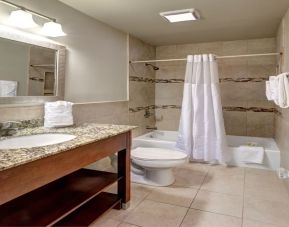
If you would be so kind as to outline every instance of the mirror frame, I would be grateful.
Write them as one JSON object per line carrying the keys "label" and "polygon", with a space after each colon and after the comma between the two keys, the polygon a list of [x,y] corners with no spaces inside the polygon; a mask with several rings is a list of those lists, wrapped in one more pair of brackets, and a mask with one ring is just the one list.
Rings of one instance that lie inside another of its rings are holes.
{"label": "mirror frame", "polygon": [[27,96],[5,97],[0,97],[0,105],[19,104],[41,104],[45,102],[49,101],[64,100],[65,78],[65,70],[66,54],[66,50],[65,46],[63,46],[53,41],[43,37],[30,33],[14,31],[14,29],[9,27],[3,26],[6,29],[1,29],[2,26],[0,26],[0,38],[2,38],[20,42],[38,46],[56,50],[56,59],[55,92],[56,92],[55,96]]}

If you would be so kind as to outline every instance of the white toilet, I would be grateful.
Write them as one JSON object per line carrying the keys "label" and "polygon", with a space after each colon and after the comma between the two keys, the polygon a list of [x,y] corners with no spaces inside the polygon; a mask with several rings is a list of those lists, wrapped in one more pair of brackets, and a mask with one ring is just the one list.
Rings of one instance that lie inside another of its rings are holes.
{"label": "white toilet", "polygon": [[158,148],[138,147],[132,150],[131,154],[132,164],[132,182],[156,186],[166,186],[170,185],[174,183],[175,179],[173,175],[172,168],[182,164],[187,161],[187,155],[181,152],[175,150]]}

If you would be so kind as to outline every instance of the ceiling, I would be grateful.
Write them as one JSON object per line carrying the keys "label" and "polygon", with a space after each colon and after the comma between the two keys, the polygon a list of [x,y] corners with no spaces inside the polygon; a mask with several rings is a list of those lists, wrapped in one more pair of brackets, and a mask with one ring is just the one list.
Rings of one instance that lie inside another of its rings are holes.
{"label": "ceiling", "polygon": [[[197,42],[205,42],[270,37],[275,36],[282,17],[286,12],[289,6],[289,0],[80,0],[59,0],[64,3],[96,19],[114,27],[122,31],[127,32],[153,45],[160,45],[177,44]],[[169,23],[159,16],[159,12],[186,9],[188,8],[195,8],[199,10],[201,14],[202,20],[193,22]]]}

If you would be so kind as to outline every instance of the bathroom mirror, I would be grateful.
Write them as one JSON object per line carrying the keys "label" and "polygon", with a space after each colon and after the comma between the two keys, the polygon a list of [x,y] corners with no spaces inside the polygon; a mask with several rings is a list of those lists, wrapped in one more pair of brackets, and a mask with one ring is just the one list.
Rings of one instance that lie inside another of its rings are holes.
{"label": "bathroom mirror", "polygon": [[30,36],[7,31],[2,31],[0,28],[0,104],[42,103],[46,101],[62,100],[64,95],[64,79],[65,57],[65,47],[55,43],[54,42],[43,37]]}
{"label": "bathroom mirror", "polygon": [[19,42],[2,38],[0,38],[0,97],[30,96],[55,96],[55,92],[56,61],[56,56],[57,52],[56,50]]}

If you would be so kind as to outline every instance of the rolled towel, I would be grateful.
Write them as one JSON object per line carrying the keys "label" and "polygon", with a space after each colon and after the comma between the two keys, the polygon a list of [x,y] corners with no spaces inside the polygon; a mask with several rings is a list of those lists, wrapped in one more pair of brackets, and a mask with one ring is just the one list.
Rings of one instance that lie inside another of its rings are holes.
{"label": "rolled towel", "polygon": [[254,163],[261,164],[263,163],[264,155],[264,147],[252,146],[244,145],[239,147],[238,146],[239,156],[240,160],[245,163]]}
{"label": "rolled towel", "polygon": [[12,97],[17,96],[17,94],[18,82],[16,81],[12,81],[0,80],[0,97]]}
{"label": "rolled towel", "polygon": [[73,103],[64,101],[59,101],[55,102],[46,102],[45,105],[45,109],[44,126],[47,127],[64,127],[73,125],[73,120],[72,109]]}

